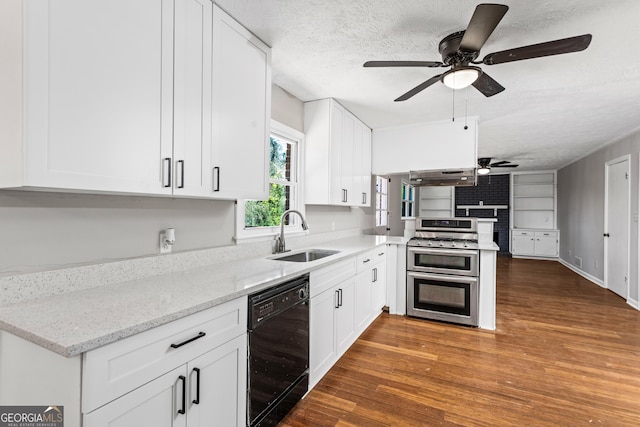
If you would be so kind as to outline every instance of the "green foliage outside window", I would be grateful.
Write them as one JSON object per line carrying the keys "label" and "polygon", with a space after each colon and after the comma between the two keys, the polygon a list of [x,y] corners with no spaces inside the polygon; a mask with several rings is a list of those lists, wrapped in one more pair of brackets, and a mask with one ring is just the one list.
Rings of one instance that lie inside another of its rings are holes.
{"label": "green foliage outside window", "polygon": [[291,154],[290,145],[285,142],[280,141],[272,136],[270,139],[270,178],[271,182],[270,187],[269,199],[264,201],[247,201],[245,205],[245,227],[252,227],[275,226],[280,225],[280,219],[283,212],[288,209],[289,205],[288,201],[289,191],[289,186],[273,182],[274,181],[290,181],[290,174]]}

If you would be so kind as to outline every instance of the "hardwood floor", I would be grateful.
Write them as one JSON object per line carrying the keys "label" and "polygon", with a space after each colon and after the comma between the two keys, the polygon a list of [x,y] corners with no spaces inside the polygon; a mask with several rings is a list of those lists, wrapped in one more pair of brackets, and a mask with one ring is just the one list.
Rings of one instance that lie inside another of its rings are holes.
{"label": "hardwood floor", "polygon": [[294,409],[282,423],[283,427],[314,426],[626,426],[640,426],[640,313],[627,305],[623,299],[579,276],[557,262],[499,258],[497,277],[497,331],[489,331],[383,314],[370,327],[311,392]]}

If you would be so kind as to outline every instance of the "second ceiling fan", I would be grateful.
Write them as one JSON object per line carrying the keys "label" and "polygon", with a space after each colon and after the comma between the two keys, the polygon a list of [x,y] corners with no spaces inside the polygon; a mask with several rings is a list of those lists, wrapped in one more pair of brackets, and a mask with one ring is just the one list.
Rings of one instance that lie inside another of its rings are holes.
{"label": "second ceiling fan", "polygon": [[474,64],[492,65],[535,58],[581,51],[588,47],[592,38],[591,34],[587,34],[487,54],[481,61],[476,61],[483,46],[508,10],[508,6],[497,4],[479,4],[476,8],[466,30],[457,32],[449,35],[439,42],[439,51],[442,57],[442,61],[371,61],[364,63],[364,67],[451,67],[445,73],[434,76],[394,100],[405,101],[437,82],[442,81],[445,85],[454,89],[459,89],[472,85],[486,97],[494,96],[506,89]]}

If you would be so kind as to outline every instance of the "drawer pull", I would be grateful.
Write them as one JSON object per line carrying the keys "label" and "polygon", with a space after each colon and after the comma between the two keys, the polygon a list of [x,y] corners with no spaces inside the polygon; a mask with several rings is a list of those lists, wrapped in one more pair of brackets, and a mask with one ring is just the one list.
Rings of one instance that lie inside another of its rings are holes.
{"label": "drawer pull", "polygon": [[382,252],[377,254],[379,255],[377,256],[382,256],[386,253]]}
{"label": "drawer pull", "polygon": [[201,338],[205,336],[207,334],[204,332],[199,332],[197,336],[194,337],[182,342],[178,344],[171,344],[170,348],[178,348],[196,340]]}
{"label": "drawer pull", "polygon": [[200,369],[198,368],[193,368],[193,370],[196,374],[196,398],[191,402],[194,404],[199,404],[200,398]]}
{"label": "drawer pull", "polygon": [[182,383],[182,408],[177,412],[180,414],[185,414],[186,412],[186,377],[180,374],[179,379]]}
{"label": "drawer pull", "polygon": [[370,259],[365,259],[367,260],[363,260],[363,263],[367,263],[370,262]]}

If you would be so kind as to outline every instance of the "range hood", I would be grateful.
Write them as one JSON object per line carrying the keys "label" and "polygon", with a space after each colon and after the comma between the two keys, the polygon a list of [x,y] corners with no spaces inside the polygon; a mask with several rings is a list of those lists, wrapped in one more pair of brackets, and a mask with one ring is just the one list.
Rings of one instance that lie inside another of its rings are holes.
{"label": "range hood", "polygon": [[453,169],[433,170],[409,171],[410,184],[417,186],[475,186],[477,182],[476,168],[470,168],[468,169]]}

